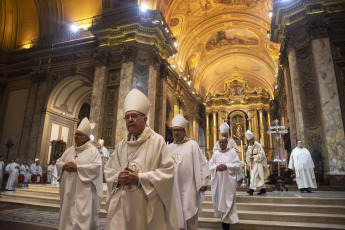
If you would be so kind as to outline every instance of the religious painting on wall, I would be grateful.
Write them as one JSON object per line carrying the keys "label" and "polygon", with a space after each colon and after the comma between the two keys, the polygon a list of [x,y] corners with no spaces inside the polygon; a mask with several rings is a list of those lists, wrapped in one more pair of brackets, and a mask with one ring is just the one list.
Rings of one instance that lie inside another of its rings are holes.
{"label": "religious painting on wall", "polygon": [[232,137],[238,146],[239,145],[240,145],[242,140],[243,144],[244,142],[244,135],[246,128],[246,121],[245,117],[241,114],[235,114],[235,115],[231,117],[230,122],[231,131]]}
{"label": "religious painting on wall", "polygon": [[211,51],[215,49],[223,48],[223,47],[232,45],[233,47],[234,45],[241,46],[241,45],[248,46],[255,46],[259,45],[259,40],[255,34],[245,29],[226,29],[228,30],[219,31],[208,40],[206,44],[206,49],[207,51]]}
{"label": "religious painting on wall", "polygon": [[50,165],[52,161],[55,160],[59,159],[62,155],[66,148],[66,142],[65,142],[62,140],[53,140],[52,143],[51,155],[50,160]]}

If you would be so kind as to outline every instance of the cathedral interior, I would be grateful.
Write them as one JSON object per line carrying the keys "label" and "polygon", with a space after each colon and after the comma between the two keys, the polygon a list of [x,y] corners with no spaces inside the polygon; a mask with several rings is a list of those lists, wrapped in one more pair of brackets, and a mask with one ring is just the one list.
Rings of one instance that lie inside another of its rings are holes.
{"label": "cathedral interior", "polygon": [[[211,156],[213,147],[220,136],[219,125],[226,121],[230,127],[230,135],[240,148],[239,158],[248,145],[244,133],[249,128],[265,149],[272,174],[276,170],[277,164],[286,169],[291,150],[296,147],[296,140],[302,140],[311,153],[319,176],[327,185],[345,184],[345,27],[345,2],[340,0],[121,0],[23,0],[0,0],[0,153],[6,160],[18,157],[31,163],[38,157],[45,167],[60,156],[65,148],[74,144],[73,134],[82,118],[87,117],[96,124],[93,134],[95,144],[100,139],[104,139],[104,146],[111,152],[127,132],[123,116],[123,103],[125,95],[134,87],[146,93],[151,103],[148,125],[168,141],[172,142],[171,119],[179,113],[189,121],[187,132],[189,137],[198,142],[207,157]],[[289,132],[280,134],[278,139],[266,132],[276,125]]]}

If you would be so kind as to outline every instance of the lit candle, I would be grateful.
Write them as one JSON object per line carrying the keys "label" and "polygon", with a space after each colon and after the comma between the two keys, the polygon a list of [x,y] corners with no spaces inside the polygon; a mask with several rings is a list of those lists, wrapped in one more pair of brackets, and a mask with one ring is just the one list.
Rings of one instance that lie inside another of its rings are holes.
{"label": "lit candle", "polygon": [[243,149],[243,144],[241,139],[241,144],[242,158],[242,162],[244,162]]}

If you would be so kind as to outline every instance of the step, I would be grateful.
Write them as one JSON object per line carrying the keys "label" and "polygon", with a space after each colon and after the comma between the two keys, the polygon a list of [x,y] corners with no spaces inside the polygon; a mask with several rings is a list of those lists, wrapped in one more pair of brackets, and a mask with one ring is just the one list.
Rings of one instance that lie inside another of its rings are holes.
{"label": "step", "polygon": [[[292,222],[270,221],[246,220],[241,220],[236,224],[231,224],[231,229],[251,230],[292,230],[290,229],[297,230],[326,230],[341,229],[345,229],[345,225],[330,224],[308,223],[306,226],[306,223]],[[198,222],[198,227],[221,229],[221,222],[213,218],[205,218],[199,217]]]}
{"label": "step", "polygon": [[[32,207],[41,210],[56,212],[59,212],[60,208],[60,205],[58,204],[51,204],[39,202],[30,201],[26,201],[28,202],[22,203],[24,207]],[[106,218],[107,213],[105,209],[103,208],[100,209],[99,217],[104,218]],[[18,202],[11,200],[5,199],[1,197],[0,200],[0,202],[5,203],[20,203],[22,202]]]}
{"label": "step", "polygon": [[[39,190],[21,189],[16,189],[15,194],[20,195],[26,196],[27,195],[31,196],[44,197],[49,197],[60,198],[60,196],[59,192],[53,191],[43,191]],[[106,202],[106,195],[105,196],[104,194],[102,202]]]}
{"label": "step", "polygon": [[[296,212],[296,210],[303,210],[303,212],[314,213],[338,214],[345,214],[345,206],[337,205],[319,205],[297,204],[284,204],[284,205],[272,203],[236,203],[237,209],[237,210],[250,211],[259,211],[282,212]],[[208,201],[204,201],[202,205],[203,209],[213,209],[213,205],[212,202]]]}
{"label": "step", "polygon": [[[43,196],[27,195],[17,194],[11,191],[8,191],[4,193],[1,193],[1,200],[6,201],[8,201],[14,203],[24,203],[31,202],[40,203],[44,206],[47,204],[52,204],[59,205],[60,203],[60,198]],[[100,204],[101,209],[104,209],[105,207],[105,201],[102,201],[101,206]]]}
{"label": "step", "polygon": [[332,224],[345,225],[345,214],[329,214],[309,213],[305,213],[300,211],[295,213],[287,212],[279,212],[275,213],[271,212],[255,211],[242,211],[238,210],[239,219],[244,220],[276,221],[291,222],[317,223],[328,224]]}
{"label": "step", "polygon": [[[256,211],[246,211],[238,210],[238,215],[240,220],[250,220],[271,221],[296,222],[313,223],[334,224],[345,225],[345,214],[327,214],[309,213],[305,213],[297,209],[298,212],[278,212]],[[203,209],[203,212],[199,214],[199,217],[214,218],[214,209]]]}
{"label": "step", "polygon": [[[16,191],[20,189],[26,190],[43,191],[48,191],[55,192],[59,193],[59,187],[55,186],[46,185],[36,184],[29,184],[28,188],[20,188],[16,189]],[[107,194],[107,188],[105,184],[103,184],[103,193],[105,197]]]}

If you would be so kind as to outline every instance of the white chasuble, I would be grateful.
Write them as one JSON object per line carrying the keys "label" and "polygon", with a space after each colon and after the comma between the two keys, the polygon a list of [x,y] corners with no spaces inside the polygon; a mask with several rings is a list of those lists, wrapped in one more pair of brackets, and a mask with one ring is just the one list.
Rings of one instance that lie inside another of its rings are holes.
{"label": "white chasuble", "polygon": [[186,221],[202,211],[201,205],[205,197],[205,193],[199,191],[202,186],[206,185],[210,185],[210,172],[205,158],[196,142],[192,140],[189,140],[180,144],[172,143],[168,145],[168,150],[175,164],[175,170],[174,187],[176,206],[178,218],[179,228],[186,228]]}
{"label": "white chasuble", "polygon": [[[232,149],[227,149],[223,151],[217,151],[213,154],[209,164],[211,172],[211,185],[212,199],[214,210],[215,217],[220,218],[222,222],[233,224],[238,222],[238,216],[236,206],[236,198],[237,176],[241,176],[241,162],[238,157],[237,153]],[[219,171],[216,170],[217,166],[223,164],[227,166],[227,170]]]}
{"label": "white chasuble", "polygon": [[298,189],[309,188],[317,188],[317,185],[314,170],[314,164],[310,153],[306,148],[302,148],[296,147],[291,153],[290,158],[289,165],[288,167],[296,172],[296,182],[298,186]]}
{"label": "white chasuble", "polygon": [[[269,175],[269,171],[266,156],[263,148],[261,144],[256,141],[255,141],[253,145],[249,145],[246,154],[246,161],[248,166],[249,164],[250,168],[250,188],[255,190],[258,186],[259,187],[265,186],[265,181],[268,177]],[[254,159],[252,162],[250,159],[251,155],[252,157],[253,155]]]}
{"label": "white chasuble", "polygon": [[[137,140],[130,141],[130,134],[127,139],[119,142],[114,152],[110,157],[105,166],[104,172],[108,188],[108,194],[106,207],[107,211],[106,225],[105,229],[128,230],[166,230],[177,229],[176,223],[177,223],[176,211],[173,194],[173,187],[174,165],[167,151],[167,147],[163,137],[156,133],[150,127],[146,127]],[[138,171],[139,181],[139,185],[125,186],[118,183],[118,174],[128,166],[132,169]]]}
{"label": "white chasuble", "polygon": [[[58,181],[61,183],[59,188],[61,201],[60,205],[59,230],[82,230],[87,229],[91,230],[98,229],[98,215],[100,208],[100,204],[103,197],[103,189],[102,164],[101,157],[96,147],[95,147],[89,142],[79,147],[75,147],[73,146],[67,149],[57,161],[56,166],[58,173]],[[77,162],[77,172],[70,172],[62,170],[64,164],[71,161]]]}

